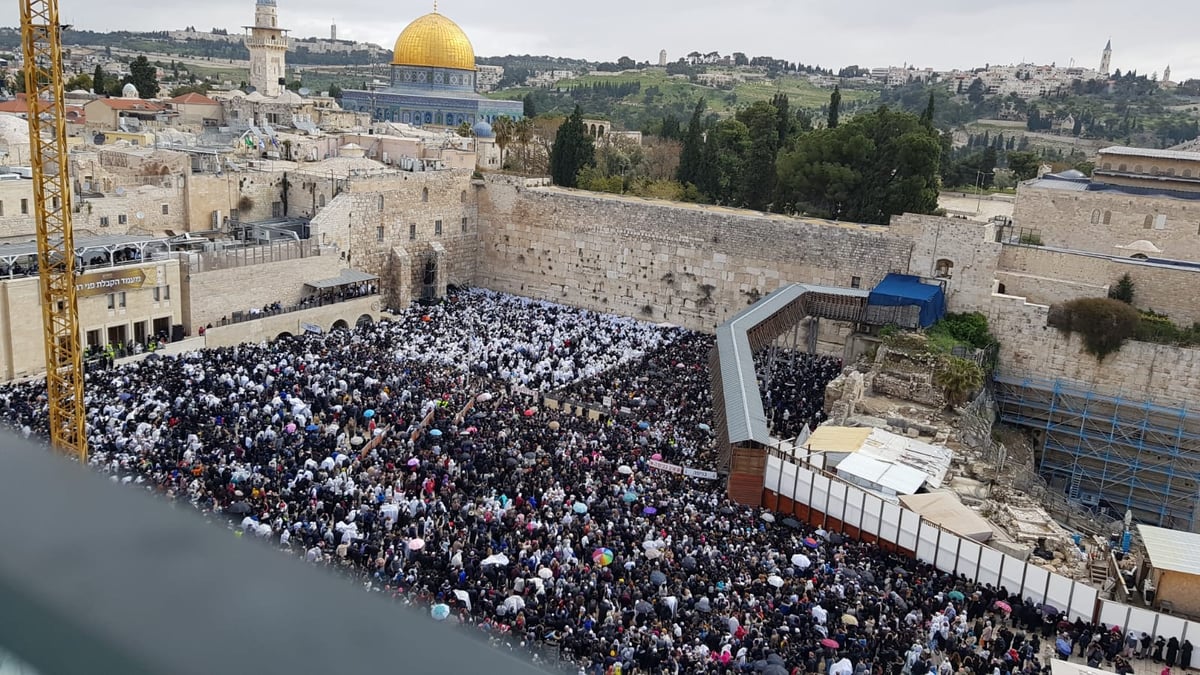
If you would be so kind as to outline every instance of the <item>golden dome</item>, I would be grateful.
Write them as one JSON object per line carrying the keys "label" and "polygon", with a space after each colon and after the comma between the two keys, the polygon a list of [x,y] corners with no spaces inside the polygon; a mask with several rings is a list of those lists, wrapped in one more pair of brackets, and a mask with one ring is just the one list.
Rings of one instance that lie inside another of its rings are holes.
{"label": "golden dome", "polygon": [[416,19],[405,28],[396,40],[392,65],[443,68],[465,70],[476,70],[473,48],[467,36],[457,24],[437,12],[433,12]]}

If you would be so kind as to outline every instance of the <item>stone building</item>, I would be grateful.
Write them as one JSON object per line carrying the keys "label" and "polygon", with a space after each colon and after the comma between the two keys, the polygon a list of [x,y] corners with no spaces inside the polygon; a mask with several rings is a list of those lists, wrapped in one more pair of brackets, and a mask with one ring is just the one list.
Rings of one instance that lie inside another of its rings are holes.
{"label": "stone building", "polygon": [[248,32],[245,38],[245,43],[250,55],[250,65],[249,84],[264,96],[273,97],[280,95],[284,90],[286,82],[286,53],[288,49],[287,31],[278,25],[277,8],[276,0],[256,0],[254,25],[245,27]]}
{"label": "stone building", "polygon": [[473,126],[480,122],[490,123],[503,114],[516,120],[523,116],[523,104],[519,101],[491,100],[479,95],[474,51],[469,39],[457,24],[435,11],[413,21],[401,33],[395,43],[389,86],[373,91],[345,90],[341,104],[347,109],[370,113],[374,120],[420,125],[434,125],[454,127],[464,123]]}

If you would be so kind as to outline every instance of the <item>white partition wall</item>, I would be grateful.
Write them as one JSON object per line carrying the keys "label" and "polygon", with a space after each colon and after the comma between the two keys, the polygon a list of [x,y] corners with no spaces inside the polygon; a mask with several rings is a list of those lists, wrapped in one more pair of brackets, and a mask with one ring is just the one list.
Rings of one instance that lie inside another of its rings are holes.
{"label": "white partition wall", "polygon": [[828,516],[844,523],[845,517],[846,484],[838,481],[831,481],[828,492],[829,495],[827,507],[823,512]]}
{"label": "white partition wall", "polygon": [[1005,588],[1011,593],[1019,593],[1022,587],[1024,573],[1026,566],[1025,562],[1009,555],[1004,555],[1001,572],[1000,585]]}
{"label": "white partition wall", "polygon": [[941,533],[935,564],[937,568],[945,572],[951,573],[955,573],[957,565],[958,551],[961,541],[960,537],[948,531],[943,530]]}
{"label": "white partition wall", "polygon": [[853,486],[847,486],[845,498],[846,506],[843,520],[845,525],[861,531],[863,518],[863,508],[864,499],[866,495],[865,491]]}
{"label": "white partition wall", "polygon": [[[1200,643],[1200,622],[1194,621],[1186,621],[1183,636],[1181,640],[1185,638],[1194,642],[1193,644]],[[1193,668],[1197,667],[1197,656],[1194,652],[1190,666]]]}
{"label": "white partition wall", "polygon": [[1032,598],[1035,605],[1046,603],[1047,599],[1046,589],[1050,575],[1049,571],[1043,568],[1030,564],[1026,564],[1024,585],[1021,594],[1023,598]]}
{"label": "white partition wall", "polygon": [[1110,627],[1115,625],[1124,627],[1127,623],[1130,607],[1121,603],[1107,600],[1103,600],[1099,618],[1099,622]]}
{"label": "white partition wall", "polygon": [[1088,621],[1092,620],[1095,614],[1095,608],[1098,595],[1098,590],[1085,584],[1078,582],[1073,585],[1069,614],[1071,619],[1081,618]]}
{"label": "white partition wall", "polygon": [[1130,606],[1129,617],[1126,624],[1122,626],[1123,631],[1133,630],[1140,633],[1144,632],[1151,635],[1162,634],[1168,639],[1173,636],[1157,632],[1158,614],[1152,610]]}
{"label": "white partition wall", "polygon": [[1072,602],[1072,593],[1076,582],[1056,574],[1050,574],[1045,603],[1057,609],[1062,613],[1068,613]]}
{"label": "white partition wall", "polygon": [[999,551],[985,547],[982,551],[979,573],[976,579],[981,583],[996,586],[1000,586],[1000,573],[1005,555]]}
{"label": "white partition wall", "polygon": [[[1180,617],[1163,614],[1157,614],[1157,624],[1155,630],[1151,635],[1162,635],[1168,640],[1172,637],[1177,637],[1182,642],[1185,637],[1185,632],[1188,628],[1188,621]],[[1200,633],[1193,633],[1189,632],[1192,636],[1200,635]],[[1195,661],[1195,654],[1193,654],[1193,661]]]}
{"label": "white partition wall", "polygon": [[955,573],[965,575],[970,579],[979,579],[979,572],[981,551],[983,547],[977,542],[967,539],[963,539],[959,547],[958,558]]}
{"label": "white partition wall", "polygon": [[882,517],[883,503],[882,499],[873,495],[867,494],[864,499],[863,506],[862,531],[878,537],[883,533],[882,524],[883,522]]}
{"label": "white partition wall", "polygon": [[929,564],[935,564],[938,544],[938,539],[940,531],[926,521],[920,519],[917,545],[915,551],[918,559]]}
{"label": "white partition wall", "polygon": [[829,495],[830,478],[822,475],[814,475],[812,479],[813,483],[813,487],[811,497],[810,507],[823,513],[827,513],[827,507]]}
{"label": "white partition wall", "polygon": [[897,543],[901,548],[911,551],[916,551],[921,518],[918,513],[905,509],[899,509],[900,513],[900,522],[901,526]]}
{"label": "white partition wall", "polygon": [[901,516],[902,510],[898,505],[887,502],[883,502],[882,507],[882,522],[880,536],[888,542],[896,543],[899,541],[901,524]]}

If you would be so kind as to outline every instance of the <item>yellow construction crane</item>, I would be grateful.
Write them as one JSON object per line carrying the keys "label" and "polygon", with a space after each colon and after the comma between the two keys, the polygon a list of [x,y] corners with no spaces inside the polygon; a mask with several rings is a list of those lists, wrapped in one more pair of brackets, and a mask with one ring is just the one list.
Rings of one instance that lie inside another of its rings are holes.
{"label": "yellow construction crane", "polygon": [[46,363],[46,383],[49,412],[49,435],[54,445],[86,462],[87,456],[86,420],[83,396],[83,374],[75,282],[76,270],[71,214],[71,198],[63,94],[61,29],[57,0],[20,0],[25,83],[30,141]]}

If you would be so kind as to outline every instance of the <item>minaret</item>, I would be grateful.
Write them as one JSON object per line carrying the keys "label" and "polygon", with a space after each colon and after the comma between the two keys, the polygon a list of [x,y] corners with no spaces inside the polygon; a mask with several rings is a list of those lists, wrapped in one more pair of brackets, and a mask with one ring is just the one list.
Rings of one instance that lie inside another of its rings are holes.
{"label": "minaret", "polygon": [[1104,75],[1110,75],[1110,67],[1112,52],[1111,39],[1109,39],[1102,53],[1102,55],[1099,72]]}
{"label": "minaret", "polygon": [[250,71],[249,84],[264,96],[275,97],[283,93],[285,74],[285,59],[288,46],[286,31],[278,26],[276,7],[276,0],[256,0],[254,25],[245,27],[249,31],[246,36],[245,43],[250,54]]}

